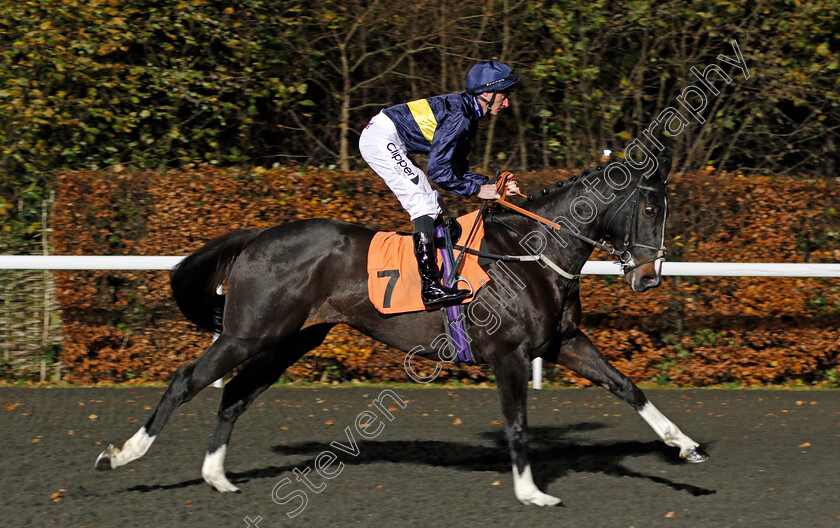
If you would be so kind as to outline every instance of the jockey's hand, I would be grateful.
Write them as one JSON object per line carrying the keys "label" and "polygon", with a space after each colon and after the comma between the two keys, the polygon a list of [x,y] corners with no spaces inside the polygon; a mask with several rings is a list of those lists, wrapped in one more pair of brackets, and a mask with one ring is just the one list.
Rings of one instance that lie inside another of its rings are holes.
{"label": "jockey's hand", "polygon": [[481,185],[478,192],[476,196],[481,199],[488,200],[497,199],[501,197],[498,193],[496,189],[496,185],[492,183],[489,184]]}
{"label": "jockey's hand", "polygon": [[512,179],[510,179],[506,184],[506,190],[508,194],[515,195],[521,195],[521,192],[516,182]]}

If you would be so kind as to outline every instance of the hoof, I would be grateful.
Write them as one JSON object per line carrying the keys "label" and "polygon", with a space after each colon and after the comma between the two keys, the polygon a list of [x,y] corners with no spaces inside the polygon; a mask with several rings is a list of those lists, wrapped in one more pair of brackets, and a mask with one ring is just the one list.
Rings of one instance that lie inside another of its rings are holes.
{"label": "hoof", "polygon": [[544,506],[563,506],[561,499],[541,492],[538,492],[527,497],[519,498],[522,503],[526,505]]}
{"label": "hoof", "polygon": [[711,457],[700,447],[698,446],[685,453],[682,457],[685,460],[690,463],[699,463],[707,461]]}
{"label": "hoof", "polygon": [[224,475],[213,477],[207,475],[203,475],[204,480],[217,491],[221,493],[241,493],[241,490],[236,486],[229,482],[227,478]]}
{"label": "hoof", "polygon": [[224,493],[232,493],[241,494],[242,492],[239,488],[229,483],[227,485],[218,487],[214,485],[213,487],[215,488],[217,492]]}
{"label": "hoof", "polygon": [[113,469],[112,462],[112,454],[116,453],[116,449],[113,445],[109,445],[97,458],[94,466],[96,470],[104,471]]}

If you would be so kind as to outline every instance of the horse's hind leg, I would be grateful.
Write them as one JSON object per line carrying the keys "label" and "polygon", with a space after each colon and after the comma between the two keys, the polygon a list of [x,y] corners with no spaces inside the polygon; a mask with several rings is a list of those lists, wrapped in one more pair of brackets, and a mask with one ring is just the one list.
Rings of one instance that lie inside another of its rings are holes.
{"label": "horse's hind leg", "polygon": [[321,344],[333,325],[325,324],[307,328],[289,341],[285,341],[278,347],[264,351],[249,361],[232,380],[225,385],[219,410],[215,429],[205,456],[202,468],[202,475],[205,481],[220,492],[234,492],[239,490],[225,477],[224,462],[227,448],[234,425],[237,419],[260,394],[269,387],[294,363],[307,352]]}
{"label": "horse's hind leg", "polygon": [[145,425],[119,448],[111,445],[98,456],[95,465],[95,469],[104,470],[117,468],[141,457],[146,453],[166,423],[172,412],[180,405],[190,400],[200,391],[215,380],[221,377],[247,358],[257,353],[266,346],[262,340],[252,339],[240,339],[222,335],[194,362],[178,370],[168,388]]}
{"label": "horse's hind leg", "polygon": [[507,439],[511,456],[515,496],[524,504],[543,506],[553,506],[561,503],[560,499],[540,491],[534,482],[528,457],[527,420],[526,401],[529,363],[515,352],[501,357],[493,365],[496,377]]}
{"label": "horse's hind leg", "polygon": [[703,462],[709,458],[699,444],[686,435],[651,403],[640,389],[626,376],[609,363],[583,332],[578,332],[573,338],[567,341],[561,346],[557,362],[573,370],[594,383],[608,390],[620,399],[631,405],[667,445],[680,448],[680,457],[691,463]]}

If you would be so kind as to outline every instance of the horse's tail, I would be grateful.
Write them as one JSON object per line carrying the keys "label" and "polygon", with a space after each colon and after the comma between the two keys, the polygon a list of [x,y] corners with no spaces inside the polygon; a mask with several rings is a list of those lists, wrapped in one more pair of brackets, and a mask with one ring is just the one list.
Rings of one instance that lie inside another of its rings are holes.
{"label": "horse's tail", "polygon": [[250,242],[264,230],[236,230],[215,238],[181,261],[170,272],[170,283],[175,301],[183,314],[191,321],[203,329],[219,335],[222,331],[222,316],[226,297],[216,292],[218,288],[228,276],[237,257]]}

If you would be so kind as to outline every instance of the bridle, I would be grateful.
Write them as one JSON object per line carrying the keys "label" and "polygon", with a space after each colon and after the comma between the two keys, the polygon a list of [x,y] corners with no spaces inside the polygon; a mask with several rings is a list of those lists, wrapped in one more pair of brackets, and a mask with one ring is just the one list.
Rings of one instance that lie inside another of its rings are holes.
{"label": "bridle", "polygon": [[[657,275],[661,275],[661,267],[666,255],[665,242],[665,223],[667,219],[667,198],[665,198],[665,209],[662,222],[660,243],[658,247],[636,241],[638,228],[639,203],[641,191],[652,192],[658,192],[655,188],[644,185],[639,181],[633,192],[629,194],[622,204],[613,214],[607,222],[607,226],[611,225],[616,216],[630,203],[631,209],[634,213],[631,217],[631,227],[626,231],[621,249],[612,249],[618,256],[619,262],[625,274],[630,272],[650,262],[658,262]],[[656,252],[656,256],[636,264],[629,249],[633,248],[642,248],[651,250]]]}
{"label": "bridle", "polygon": [[[639,211],[638,207],[641,191],[652,192],[658,192],[654,188],[642,184],[641,180],[611,216],[606,225],[611,225],[616,216],[630,204],[635,213],[631,215],[632,223],[630,229],[626,231],[622,246],[618,248],[610,242],[608,237],[603,241],[597,241],[568,229],[563,230],[562,226],[545,218],[513,204],[505,200],[507,182],[513,175],[507,172],[497,178],[496,185],[501,198],[491,201],[515,211],[552,228],[563,232],[615,257],[625,275],[650,262],[658,262],[657,276],[661,276],[661,267],[666,255],[664,242],[665,230],[665,222],[667,218],[667,197],[665,201],[665,210],[663,216],[660,245],[657,247],[637,242],[638,219]],[[656,251],[656,256],[641,262],[637,264],[630,251],[633,248],[642,248]]]}

